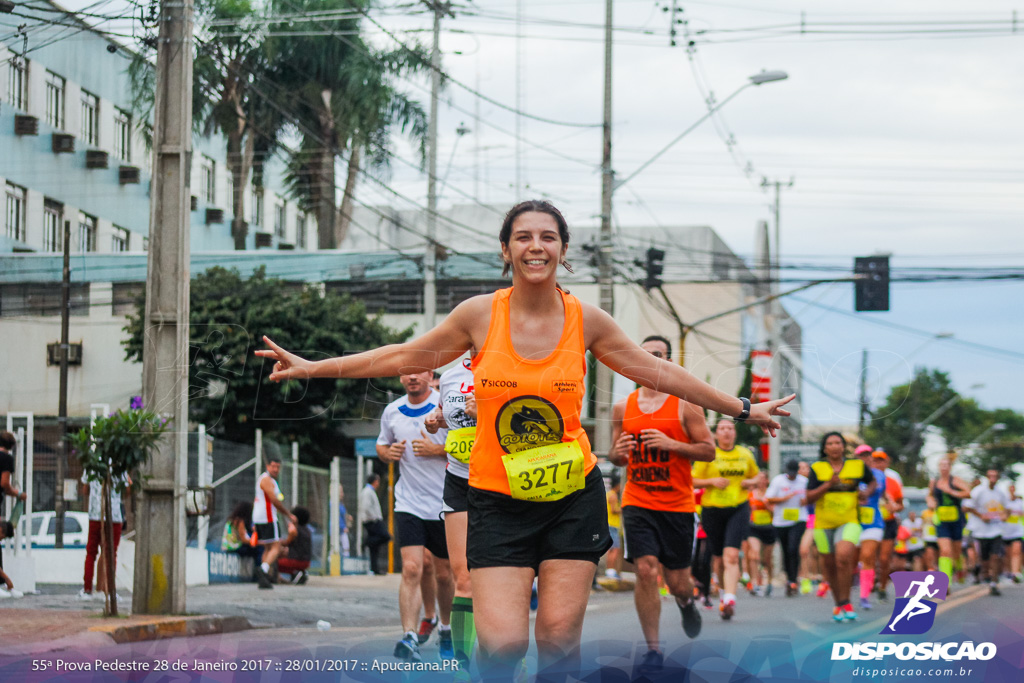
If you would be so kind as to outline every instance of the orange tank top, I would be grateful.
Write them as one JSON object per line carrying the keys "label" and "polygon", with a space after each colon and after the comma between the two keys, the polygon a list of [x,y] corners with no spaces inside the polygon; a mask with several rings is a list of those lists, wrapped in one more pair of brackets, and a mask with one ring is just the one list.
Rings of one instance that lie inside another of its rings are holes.
{"label": "orange tank top", "polygon": [[640,441],[639,436],[642,429],[658,429],[674,440],[689,443],[690,439],[679,420],[679,398],[670,395],[654,413],[642,413],[638,403],[639,391],[634,391],[627,399],[622,431],[635,437],[634,450],[630,453],[622,505],[631,505],[647,509],[674,512],[695,512],[695,505],[690,460],[683,456],[649,448]]}
{"label": "orange tank top", "polygon": [[584,456],[584,474],[589,473],[597,463],[580,420],[585,384],[586,361],[581,304],[577,298],[560,290],[565,316],[563,332],[556,348],[548,357],[540,360],[525,360],[514,350],[510,335],[510,313],[509,298],[513,290],[509,288],[494,292],[490,324],[485,342],[472,361],[478,416],[478,430],[471,454],[469,483],[472,487],[512,495],[502,460],[502,455],[577,440]]}

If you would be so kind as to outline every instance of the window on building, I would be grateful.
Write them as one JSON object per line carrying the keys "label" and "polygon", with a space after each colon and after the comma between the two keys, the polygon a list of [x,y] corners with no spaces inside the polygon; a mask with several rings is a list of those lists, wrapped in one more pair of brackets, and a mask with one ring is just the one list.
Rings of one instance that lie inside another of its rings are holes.
{"label": "window on building", "polygon": [[78,239],[77,250],[83,252],[92,252],[96,251],[97,228],[98,226],[97,218],[89,215],[83,212],[79,212],[78,219]]}
{"label": "window on building", "polygon": [[113,228],[111,252],[127,252],[130,247],[130,234],[127,229],[115,226]]}
{"label": "window on building", "polygon": [[145,293],[145,282],[123,282],[121,283],[113,283],[112,288],[112,308],[111,313],[115,316],[124,316],[136,314],[137,309],[137,303],[142,295]]}
{"label": "window on building", "polygon": [[52,72],[46,71],[46,122],[55,128],[63,130],[65,126],[65,107],[66,79]]}
{"label": "window on building", "polygon": [[216,162],[210,157],[204,155],[201,157],[200,176],[200,191],[205,202],[212,204],[216,204]]}
{"label": "window on building", "polygon": [[295,246],[300,249],[305,249],[308,231],[308,227],[310,223],[310,219],[309,215],[305,213],[300,213],[297,219],[296,228],[296,235]]}
{"label": "window on building", "polygon": [[61,204],[48,199],[47,198],[44,202],[43,229],[43,238],[42,251],[47,252],[63,252],[63,245],[62,247],[63,235],[62,220],[63,208]]}
{"label": "window on building", "polygon": [[253,187],[253,212],[252,221],[256,226],[264,226],[264,192],[263,188],[259,188]]}
{"label": "window on building", "polygon": [[[62,287],[60,282],[53,283],[25,283],[0,285],[0,316],[6,317],[25,316],[59,316],[61,311]],[[70,315],[74,317],[84,317],[89,315],[90,293],[90,283],[74,283],[70,285],[69,300]]]}
{"label": "window on building", "polygon": [[6,186],[6,228],[5,233],[8,238],[22,242],[26,242],[26,221],[25,217],[26,207],[26,189],[8,182]]}
{"label": "window on building", "polygon": [[286,210],[287,202],[282,200],[275,205],[274,228],[274,233],[279,239],[283,239],[285,236],[286,224]]}
{"label": "window on building", "polygon": [[85,144],[94,147],[99,145],[99,101],[98,97],[82,89],[81,94],[81,138]]}
{"label": "window on building", "polygon": [[132,123],[131,114],[118,108],[115,108],[114,127],[114,144],[113,148],[115,157],[129,163],[131,162],[131,129]]}
{"label": "window on building", "polygon": [[9,103],[15,108],[23,111],[27,111],[28,103],[28,60],[18,57],[11,57],[8,63],[8,83],[7,98]]}

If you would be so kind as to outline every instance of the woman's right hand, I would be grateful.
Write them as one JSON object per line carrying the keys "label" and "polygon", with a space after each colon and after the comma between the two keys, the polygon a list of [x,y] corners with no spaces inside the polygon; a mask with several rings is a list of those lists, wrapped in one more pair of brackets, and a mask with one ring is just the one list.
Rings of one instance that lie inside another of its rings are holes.
{"label": "woman's right hand", "polygon": [[254,351],[256,356],[275,360],[269,379],[274,382],[278,382],[295,379],[304,380],[310,377],[311,362],[287,351],[276,344],[268,336],[263,336],[263,341],[271,348]]}

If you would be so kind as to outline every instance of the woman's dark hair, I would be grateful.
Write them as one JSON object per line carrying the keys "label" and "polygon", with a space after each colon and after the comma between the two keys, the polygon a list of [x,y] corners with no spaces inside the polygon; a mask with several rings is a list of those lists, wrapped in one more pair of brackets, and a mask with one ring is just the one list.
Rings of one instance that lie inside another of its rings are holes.
{"label": "woman's dark hair", "polygon": [[253,501],[241,501],[237,503],[228,517],[229,520],[241,519],[246,524],[251,523],[253,508]]}
{"label": "woman's dark hair", "polygon": [[822,437],[819,448],[819,459],[826,459],[825,446],[828,439],[833,436],[838,436],[841,440],[844,447],[844,456],[847,443],[845,438],[839,431],[830,431]]}
{"label": "woman's dark hair", "polygon": [[310,519],[310,514],[309,510],[301,506],[297,506],[292,509],[292,514],[294,515],[299,526],[304,526],[308,524]]}
{"label": "woman's dark hair", "polygon": [[[503,221],[499,236],[499,240],[502,244],[507,246],[510,241],[512,228],[515,221],[522,214],[532,212],[544,213],[551,216],[556,222],[563,245],[567,245],[571,239],[567,223],[564,217],[558,209],[550,203],[544,200],[526,200],[512,207],[507,213]],[[501,276],[508,276],[511,265],[505,262]]]}

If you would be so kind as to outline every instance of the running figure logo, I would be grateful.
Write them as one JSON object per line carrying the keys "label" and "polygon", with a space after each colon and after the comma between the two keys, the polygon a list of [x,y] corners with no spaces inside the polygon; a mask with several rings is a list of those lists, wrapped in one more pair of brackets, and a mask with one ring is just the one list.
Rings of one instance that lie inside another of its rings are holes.
{"label": "running figure logo", "polygon": [[945,573],[937,571],[915,572],[894,572],[890,577],[897,595],[890,623],[879,633],[886,634],[919,635],[927,632],[933,625],[937,607],[935,600],[945,600],[947,596],[949,579]]}

